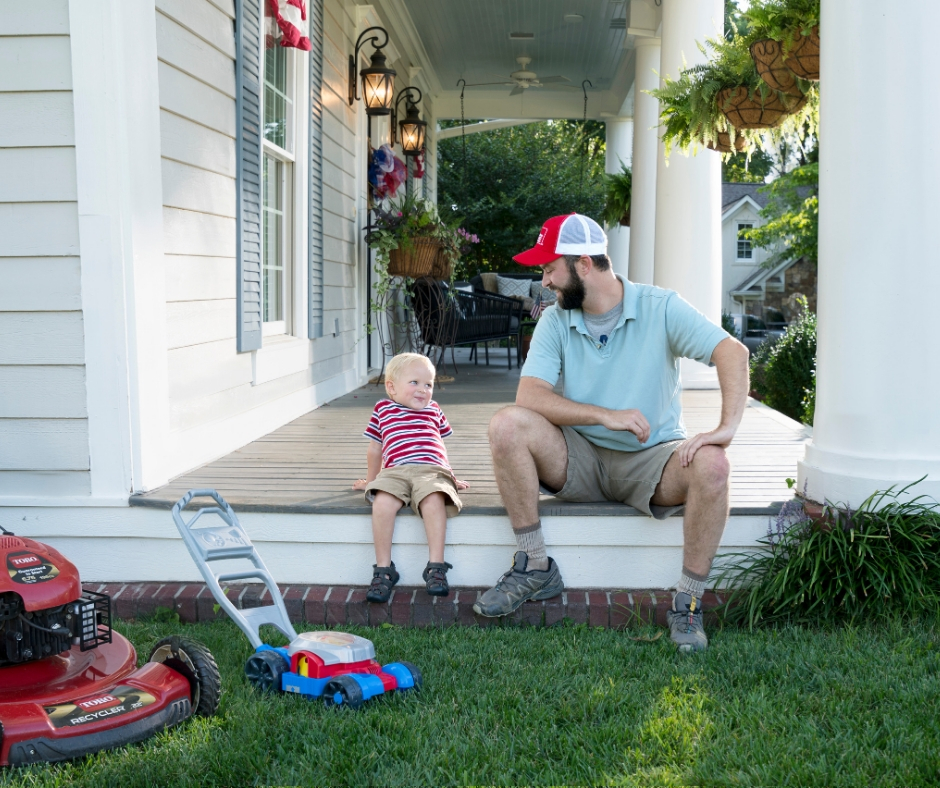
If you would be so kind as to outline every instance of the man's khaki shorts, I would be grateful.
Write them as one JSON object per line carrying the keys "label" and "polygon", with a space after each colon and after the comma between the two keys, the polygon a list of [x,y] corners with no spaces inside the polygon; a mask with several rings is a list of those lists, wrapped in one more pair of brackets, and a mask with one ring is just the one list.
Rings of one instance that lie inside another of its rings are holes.
{"label": "man's khaki shorts", "polygon": [[447,517],[455,517],[463,506],[457,494],[456,484],[450,471],[440,466],[423,464],[410,464],[383,469],[365,491],[366,502],[374,502],[375,492],[381,490],[399,498],[406,506],[410,505],[415,514],[420,516],[420,502],[431,493],[439,492],[444,493],[450,503],[445,505]]}
{"label": "man's khaki shorts", "polygon": [[578,502],[594,502],[613,501],[627,504],[648,515],[661,519],[680,514],[684,509],[684,505],[668,507],[657,506],[650,503],[668,460],[683,441],[679,440],[666,442],[635,452],[619,451],[596,446],[570,426],[561,426],[568,448],[568,462],[566,484],[557,493],[542,485],[542,489],[562,500]]}

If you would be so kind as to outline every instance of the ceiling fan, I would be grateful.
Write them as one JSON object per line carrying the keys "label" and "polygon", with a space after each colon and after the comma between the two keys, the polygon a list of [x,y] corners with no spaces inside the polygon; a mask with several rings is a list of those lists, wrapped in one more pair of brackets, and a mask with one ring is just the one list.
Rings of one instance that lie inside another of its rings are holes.
{"label": "ceiling fan", "polygon": [[514,86],[509,95],[517,95],[531,87],[547,87],[577,90],[574,86],[563,84],[571,81],[566,77],[557,75],[539,78],[536,72],[526,69],[532,58],[525,56],[515,58],[520,68],[508,75],[492,75],[502,78],[501,82],[467,84],[466,87],[489,85],[495,85]]}

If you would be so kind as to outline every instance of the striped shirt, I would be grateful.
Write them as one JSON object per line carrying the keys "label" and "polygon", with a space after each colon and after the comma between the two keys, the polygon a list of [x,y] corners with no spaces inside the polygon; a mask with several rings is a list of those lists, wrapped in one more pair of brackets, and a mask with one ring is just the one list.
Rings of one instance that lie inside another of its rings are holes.
{"label": "striped shirt", "polygon": [[452,429],[438,404],[432,400],[423,410],[416,410],[401,405],[389,399],[383,399],[376,403],[368,426],[363,435],[382,444],[382,468],[413,464],[424,464],[440,466],[451,471],[443,439],[452,435]]}

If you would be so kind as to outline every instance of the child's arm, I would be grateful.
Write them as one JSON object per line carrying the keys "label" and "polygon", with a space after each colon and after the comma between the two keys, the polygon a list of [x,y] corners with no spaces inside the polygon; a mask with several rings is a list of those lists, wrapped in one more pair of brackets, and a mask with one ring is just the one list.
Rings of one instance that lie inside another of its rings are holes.
{"label": "child's arm", "polygon": [[382,453],[382,446],[376,441],[370,440],[367,452],[367,479],[359,479],[353,484],[353,489],[358,490],[365,490],[368,485],[377,477],[381,469]]}

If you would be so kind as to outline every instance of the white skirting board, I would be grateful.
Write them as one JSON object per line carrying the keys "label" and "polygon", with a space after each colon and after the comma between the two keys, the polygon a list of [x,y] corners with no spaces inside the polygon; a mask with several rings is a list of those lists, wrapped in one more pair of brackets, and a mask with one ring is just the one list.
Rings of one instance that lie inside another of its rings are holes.
{"label": "white skirting board", "polygon": [[[0,510],[0,524],[20,535],[48,542],[76,564],[84,582],[200,581],[199,572],[187,553],[169,511],[137,507],[116,508],[23,507]],[[558,561],[567,587],[636,588],[667,588],[677,580],[682,564],[682,518],[659,521],[641,516],[543,517],[543,526],[549,554]],[[243,513],[239,518],[277,581],[286,584],[368,585],[374,560],[370,517],[363,515],[325,515],[274,513]],[[463,515],[449,522],[445,559],[454,565],[448,576],[453,586],[490,586],[510,565],[515,545],[506,516]],[[420,575],[428,559],[422,521],[411,514],[398,516],[392,555],[405,585],[423,585]],[[730,517],[719,553],[751,549],[767,531],[767,516],[751,515]]]}

